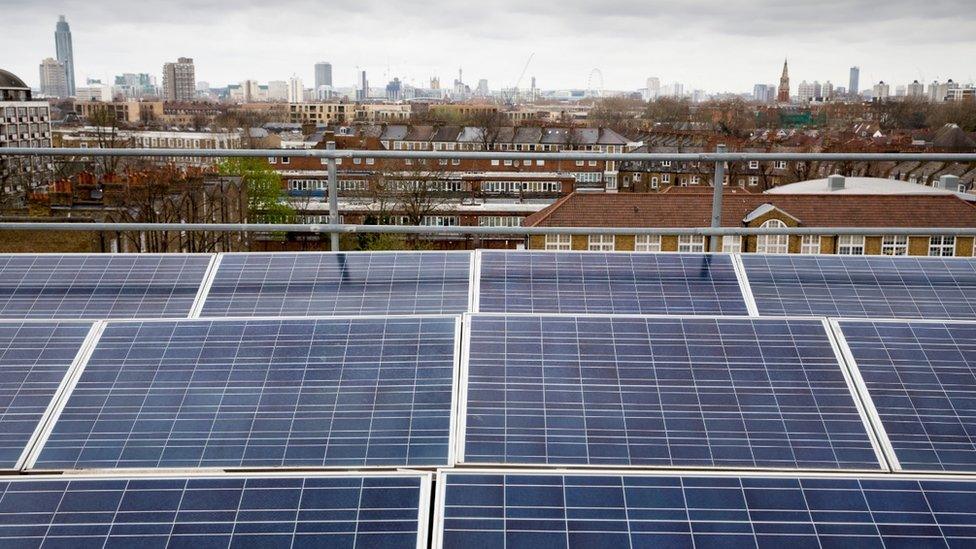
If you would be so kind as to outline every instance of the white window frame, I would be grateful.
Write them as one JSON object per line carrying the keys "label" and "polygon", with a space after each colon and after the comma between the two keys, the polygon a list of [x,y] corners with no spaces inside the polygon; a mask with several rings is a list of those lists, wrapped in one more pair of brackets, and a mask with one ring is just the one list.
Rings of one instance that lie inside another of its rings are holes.
{"label": "white window frame", "polygon": [[886,235],[882,237],[881,254],[889,256],[904,256],[908,255],[908,237],[900,235]]}
{"label": "white window frame", "polygon": [[760,166],[759,161],[749,161],[749,169],[759,169]]}
{"label": "white window frame", "polygon": [[572,249],[572,239],[571,235],[545,235],[545,250],[556,251],[567,251]]}
{"label": "white window frame", "polygon": [[651,179],[650,188],[653,189],[658,189],[659,187],[659,181],[658,177],[652,177]]}
{"label": "white window frame", "polygon": [[[763,234],[757,237],[757,247],[756,252],[760,254],[780,255],[789,253],[789,236],[784,234],[772,235]],[[784,222],[778,219],[771,219],[762,224],[761,228],[786,228],[787,226]]]}
{"label": "white window frame", "polygon": [[635,252],[662,252],[662,239],[660,235],[637,235],[635,238]]}
{"label": "white window frame", "polygon": [[588,235],[588,251],[597,251],[610,252],[615,251],[615,235]]}
{"label": "white window frame", "polygon": [[838,255],[865,255],[865,237],[862,235],[839,235],[838,240],[837,251]]}
{"label": "white window frame", "polygon": [[955,236],[936,235],[930,237],[928,255],[935,257],[955,257],[956,240]]}
{"label": "white window frame", "polygon": [[705,241],[703,235],[679,235],[678,240],[678,253],[705,253]]}
{"label": "white window frame", "polygon": [[821,235],[803,235],[801,238],[801,254],[816,255],[821,254]]}
{"label": "white window frame", "polygon": [[724,235],[722,238],[722,252],[727,253],[739,253],[743,252],[742,239],[741,235]]}

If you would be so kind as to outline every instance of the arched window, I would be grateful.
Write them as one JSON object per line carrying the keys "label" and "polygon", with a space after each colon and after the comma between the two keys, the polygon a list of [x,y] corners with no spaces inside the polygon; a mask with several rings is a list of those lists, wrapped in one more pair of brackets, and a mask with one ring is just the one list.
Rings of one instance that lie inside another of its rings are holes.
{"label": "arched window", "polygon": [[[789,235],[759,235],[757,241],[757,253],[764,254],[784,254],[789,253]],[[786,228],[786,224],[776,218],[763,223],[762,228]]]}

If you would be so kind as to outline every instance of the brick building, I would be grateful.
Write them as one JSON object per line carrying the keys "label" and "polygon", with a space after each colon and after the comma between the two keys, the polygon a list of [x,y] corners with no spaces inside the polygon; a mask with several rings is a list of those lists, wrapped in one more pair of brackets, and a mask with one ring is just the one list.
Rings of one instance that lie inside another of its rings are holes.
{"label": "brick building", "polygon": [[[902,195],[808,194],[802,195],[736,193],[725,197],[723,204],[723,227],[761,228],[806,227],[976,228],[976,207],[954,195]],[[712,199],[711,193],[647,194],[598,194],[574,193],[526,219],[525,226],[538,227],[698,228],[710,226]],[[908,237],[880,234],[868,236],[840,236],[828,233],[812,236],[773,236],[723,237],[721,249],[726,252],[873,255],[931,255],[968,257],[973,255],[974,239],[922,233]],[[532,249],[569,250],[694,252],[707,251],[710,244],[707,237],[670,235],[656,236],[557,235],[529,237],[528,247]]]}

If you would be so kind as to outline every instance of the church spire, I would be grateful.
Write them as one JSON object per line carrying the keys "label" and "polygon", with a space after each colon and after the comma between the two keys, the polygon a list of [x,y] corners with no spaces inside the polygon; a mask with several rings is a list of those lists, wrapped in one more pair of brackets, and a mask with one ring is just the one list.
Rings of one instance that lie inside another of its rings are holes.
{"label": "church spire", "polygon": [[784,60],[784,65],[779,87],[777,100],[781,103],[790,103],[790,83],[788,67],[788,60]]}

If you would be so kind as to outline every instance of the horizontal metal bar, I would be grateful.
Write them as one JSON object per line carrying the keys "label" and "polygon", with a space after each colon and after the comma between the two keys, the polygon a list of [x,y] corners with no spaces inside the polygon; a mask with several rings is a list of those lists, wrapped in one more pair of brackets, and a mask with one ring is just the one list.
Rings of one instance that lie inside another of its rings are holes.
{"label": "horizontal metal bar", "polygon": [[609,153],[570,151],[556,152],[496,152],[474,151],[400,151],[376,150],[279,149],[121,149],[33,148],[0,148],[0,156],[130,157],[190,157],[213,158],[262,157],[313,158],[438,159],[549,160],[568,160],[634,162],[640,161],[731,162],[754,161],[886,161],[899,162],[910,161],[955,162],[976,162],[976,154],[918,153],[694,153]]}
{"label": "horizontal metal bar", "polygon": [[156,232],[171,231],[328,233],[365,234],[387,233],[392,234],[473,235],[686,235],[714,236],[801,235],[926,236],[933,235],[958,236],[976,236],[976,227],[961,228],[847,227],[822,227],[751,228],[739,227],[707,228],[540,227],[501,227],[455,226],[447,227],[387,225],[315,224],[223,224],[183,223],[122,223],[0,222],[0,231],[25,230],[52,231],[110,231],[115,232],[138,231]]}

